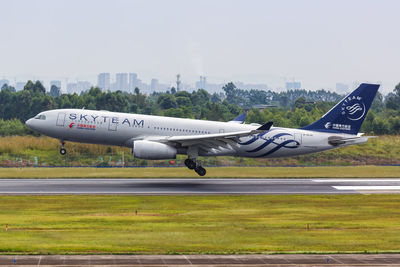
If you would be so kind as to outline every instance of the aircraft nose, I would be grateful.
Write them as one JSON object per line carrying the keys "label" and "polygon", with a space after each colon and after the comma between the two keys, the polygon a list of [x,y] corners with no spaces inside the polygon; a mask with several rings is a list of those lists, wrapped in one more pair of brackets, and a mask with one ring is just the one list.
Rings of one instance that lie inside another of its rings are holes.
{"label": "aircraft nose", "polygon": [[24,123],[30,128],[32,128],[32,127],[33,121],[32,123],[33,119],[29,119]]}

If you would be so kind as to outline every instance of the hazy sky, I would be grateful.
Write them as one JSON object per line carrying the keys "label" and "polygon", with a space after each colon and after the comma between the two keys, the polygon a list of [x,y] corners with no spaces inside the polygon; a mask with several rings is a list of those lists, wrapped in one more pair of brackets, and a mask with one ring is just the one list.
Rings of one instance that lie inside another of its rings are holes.
{"label": "hazy sky", "polygon": [[391,91],[400,80],[400,22],[399,17],[400,1],[370,1],[362,0],[326,1],[206,0],[145,0],[141,1],[105,0],[0,0],[0,78],[5,75],[10,79],[19,78],[63,79],[67,77],[95,82],[98,72],[136,72],[146,83],[155,76],[162,82],[172,82],[177,73],[181,73],[183,82],[194,82],[201,75],[207,75],[210,82],[243,81],[247,83],[265,83],[272,87],[283,86],[286,79],[290,80],[294,77],[308,89],[335,88],[336,81],[352,85],[354,81],[382,82],[384,94]]}

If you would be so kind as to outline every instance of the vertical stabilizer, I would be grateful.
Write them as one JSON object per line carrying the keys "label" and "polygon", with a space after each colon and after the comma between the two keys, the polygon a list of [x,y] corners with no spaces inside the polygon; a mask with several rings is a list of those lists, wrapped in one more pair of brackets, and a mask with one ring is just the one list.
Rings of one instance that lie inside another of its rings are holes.
{"label": "vertical stabilizer", "polygon": [[301,128],[301,129],[317,131],[341,133],[354,134],[354,135],[358,133],[369,109],[380,85],[376,84],[368,84],[364,83],[344,98],[317,121],[307,126]]}

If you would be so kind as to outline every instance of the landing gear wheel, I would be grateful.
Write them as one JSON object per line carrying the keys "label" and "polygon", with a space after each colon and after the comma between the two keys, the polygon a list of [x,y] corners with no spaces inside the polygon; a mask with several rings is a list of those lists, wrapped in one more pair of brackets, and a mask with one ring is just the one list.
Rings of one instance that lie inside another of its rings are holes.
{"label": "landing gear wheel", "polygon": [[60,154],[63,155],[65,155],[67,152],[65,148],[61,148],[60,150]]}
{"label": "landing gear wheel", "polygon": [[206,174],[206,169],[201,166],[199,166],[195,168],[195,171],[198,175],[203,176]]}
{"label": "landing gear wheel", "polygon": [[192,160],[190,159],[186,159],[184,162],[185,166],[192,170],[193,169],[197,168],[196,167],[196,163]]}

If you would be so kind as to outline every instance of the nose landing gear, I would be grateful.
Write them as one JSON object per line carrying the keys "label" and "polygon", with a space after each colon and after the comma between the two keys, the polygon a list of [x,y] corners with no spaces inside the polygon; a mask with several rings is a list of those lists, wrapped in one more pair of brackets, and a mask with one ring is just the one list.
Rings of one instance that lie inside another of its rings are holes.
{"label": "nose landing gear", "polygon": [[60,152],[61,155],[66,155],[67,151],[64,147],[65,143],[64,141],[61,141],[61,145]]}
{"label": "nose landing gear", "polygon": [[206,169],[204,168],[196,162],[197,161],[189,158],[184,161],[185,166],[192,170],[193,168],[198,175],[203,176],[206,174]]}

